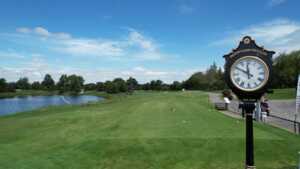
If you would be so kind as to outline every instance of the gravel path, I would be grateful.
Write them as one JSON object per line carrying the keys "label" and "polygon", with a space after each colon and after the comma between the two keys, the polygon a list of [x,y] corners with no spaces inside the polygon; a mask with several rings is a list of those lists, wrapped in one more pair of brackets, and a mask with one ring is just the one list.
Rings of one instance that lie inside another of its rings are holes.
{"label": "gravel path", "polygon": [[[281,118],[286,119],[293,121],[295,120],[295,114],[294,114],[296,106],[295,100],[269,100],[269,105],[271,110],[270,114]],[[267,123],[278,127],[286,129],[290,131],[294,131],[294,123],[284,120],[277,118],[272,117],[268,117],[267,119]],[[229,111],[235,114],[240,114],[241,112],[242,111],[238,109],[239,102],[236,100],[234,100],[229,104],[228,109]],[[209,93],[209,98],[211,103],[217,103],[224,102],[224,101],[221,97],[221,95],[217,93]],[[300,115],[298,115],[297,121],[300,122]]]}

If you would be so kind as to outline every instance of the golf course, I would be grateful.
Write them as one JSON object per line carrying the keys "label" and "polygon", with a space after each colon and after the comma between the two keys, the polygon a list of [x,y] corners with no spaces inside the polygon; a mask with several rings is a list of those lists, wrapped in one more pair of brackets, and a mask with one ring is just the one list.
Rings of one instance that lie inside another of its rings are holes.
{"label": "golf course", "polygon": [[[138,169],[240,169],[244,167],[245,149],[244,133],[245,129],[243,120],[239,120],[228,117],[215,110],[209,101],[206,92],[187,92],[136,92],[132,95],[114,95],[103,101],[81,105],[70,105],[55,107],[48,107],[33,111],[0,117],[0,169],[7,169]],[[266,169],[293,169],[297,166],[300,148],[300,137],[283,130],[266,125],[254,123],[255,143],[255,158],[257,168]]]}

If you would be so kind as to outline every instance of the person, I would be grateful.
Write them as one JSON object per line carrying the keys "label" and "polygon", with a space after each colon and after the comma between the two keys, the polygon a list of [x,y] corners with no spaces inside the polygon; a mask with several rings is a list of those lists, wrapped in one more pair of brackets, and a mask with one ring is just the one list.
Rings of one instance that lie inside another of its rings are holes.
{"label": "person", "polygon": [[238,108],[238,112],[241,108],[242,111],[241,114],[243,118],[245,117],[245,113],[243,107],[243,103],[241,102],[239,102]]}
{"label": "person", "polygon": [[230,103],[230,99],[228,97],[224,97],[225,107],[226,110],[228,110],[228,106]]}
{"label": "person", "polygon": [[265,122],[266,122],[267,118],[267,116],[271,115],[270,114],[270,108],[268,102],[268,100],[264,95],[261,100],[261,113],[262,121]]}

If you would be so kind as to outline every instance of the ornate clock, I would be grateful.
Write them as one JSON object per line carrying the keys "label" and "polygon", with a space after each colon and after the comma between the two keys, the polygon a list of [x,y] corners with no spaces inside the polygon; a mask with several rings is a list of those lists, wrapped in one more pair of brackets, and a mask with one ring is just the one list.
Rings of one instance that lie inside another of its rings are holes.
{"label": "ornate clock", "polygon": [[271,82],[272,72],[272,57],[275,52],[266,50],[262,47],[257,46],[255,42],[249,36],[245,36],[242,40],[237,48],[230,53],[224,56],[225,60],[225,79],[228,86],[238,97],[243,103],[242,109],[246,114],[246,169],[255,169],[254,160],[254,148],[253,125],[253,112],[255,108],[255,103],[267,90]]}
{"label": "ornate clock", "polygon": [[247,99],[252,99],[256,100],[260,98],[267,90],[270,84],[272,75],[272,55],[276,52],[268,51],[263,48],[256,45],[254,41],[249,36],[245,36],[240,43],[237,49],[235,49],[229,54],[224,56],[226,60],[225,67],[225,79],[227,84],[238,97],[238,98],[242,100]]}

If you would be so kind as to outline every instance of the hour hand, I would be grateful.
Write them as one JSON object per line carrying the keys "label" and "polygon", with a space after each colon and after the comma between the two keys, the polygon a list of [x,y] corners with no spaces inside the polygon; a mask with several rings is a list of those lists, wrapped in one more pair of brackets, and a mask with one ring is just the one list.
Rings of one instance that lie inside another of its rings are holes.
{"label": "hour hand", "polygon": [[249,73],[249,72],[238,67],[236,67],[236,69],[246,74],[251,77],[253,77],[253,75]]}

